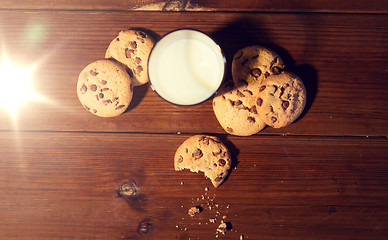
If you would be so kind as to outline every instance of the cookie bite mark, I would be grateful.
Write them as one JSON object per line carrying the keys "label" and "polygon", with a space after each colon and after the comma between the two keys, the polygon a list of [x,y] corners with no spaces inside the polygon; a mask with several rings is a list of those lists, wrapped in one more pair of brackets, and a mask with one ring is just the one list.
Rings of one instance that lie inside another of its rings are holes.
{"label": "cookie bite mark", "polygon": [[214,187],[218,187],[225,179],[229,171],[231,164],[231,160],[229,152],[225,145],[217,138],[209,135],[195,135],[185,140],[178,148],[174,157],[174,167],[175,171],[180,171],[188,168],[192,172],[204,172],[205,177],[210,179]]}

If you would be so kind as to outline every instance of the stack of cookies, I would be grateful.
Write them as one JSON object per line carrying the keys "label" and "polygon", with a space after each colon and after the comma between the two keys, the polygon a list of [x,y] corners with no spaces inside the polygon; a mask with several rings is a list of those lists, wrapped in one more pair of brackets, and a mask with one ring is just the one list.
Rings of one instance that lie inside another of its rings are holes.
{"label": "stack of cookies", "polygon": [[91,63],[82,70],[79,76],[77,86],[77,94],[80,101],[86,110],[100,117],[112,117],[117,116],[124,112],[128,107],[132,99],[134,86],[139,86],[145,84],[149,81],[147,68],[149,55],[155,43],[154,39],[143,31],[132,29],[120,31],[118,36],[112,40],[106,51],[105,59],[96,61]]}
{"label": "stack of cookies", "polygon": [[295,121],[300,115],[305,107],[306,99],[306,91],[303,83],[299,77],[292,73],[285,70],[284,62],[278,54],[270,49],[260,46],[248,46],[236,52],[233,58],[232,67],[232,76],[233,80],[224,84],[219,90],[213,100],[213,109],[217,119],[221,126],[227,133],[238,136],[249,136],[257,133],[264,129],[267,125],[274,128],[280,128],[288,125]]}

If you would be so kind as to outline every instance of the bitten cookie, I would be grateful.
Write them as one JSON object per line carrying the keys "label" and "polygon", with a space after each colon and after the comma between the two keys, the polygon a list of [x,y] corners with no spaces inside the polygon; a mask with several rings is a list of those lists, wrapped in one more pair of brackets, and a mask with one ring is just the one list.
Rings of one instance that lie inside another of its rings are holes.
{"label": "bitten cookie", "polygon": [[238,50],[235,54],[233,58],[232,65],[232,74],[233,80],[237,86],[238,85],[246,83],[257,82],[261,83],[264,79],[273,74],[278,74],[283,71],[284,71],[285,67],[283,61],[279,55],[275,52],[270,49],[260,46],[249,46],[242,49]]}
{"label": "bitten cookie", "polygon": [[284,127],[295,121],[301,115],[306,103],[306,92],[304,84],[299,77],[292,73],[288,72],[282,72],[281,74],[269,76],[262,84],[257,95],[256,103],[258,112],[265,123],[270,126],[276,128]]}
{"label": "bitten cookie", "polygon": [[230,134],[240,136],[249,136],[255,134],[264,129],[266,125],[259,115],[255,104],[256,100],[255,94],[258,92],[260,85],[258,82],[253,82],[248,85],[243,85],[236,88],[232,81],[223,85],[219,90],[213,100],[213,110],[218,121],[225,131]]}
{"label": "bitten cookie", "polygon": [[142,31],[134,30],[129,30],[125,30],[120,32],[118,36],[111,42],[107,49],[105,56],[107,58],[112,58],[122,63],[128,67],[128,72],[132,79],[135,86],[143,85],[149,81],[147,68],[148,64],[148,58],[151,51],[155,43],[155,40]]}
{"label": "bitten cookie", "polygon": [[86,110],[100,117],[113,117],[119,115],[125,111],[131,102],[133,94],[133,89],[131,80],[128,74],[122,66],[121,64],[108,60],[98,60],[86,66],[81,72],[78,79],[77,88],[77,94],[80,101]]}
{"label": "bitten cookie", "polygon": [[229,151],[219,138],[213,136],[201,135],[195,135],[184,141],[178,148],[175,154],[174,161],[174,167],[176,172],[184,169],[188,169],[193,172],[197,172],[201,171],[204,172],[205,176],[210,179],[215,188],[222,184],[228,174],[231,164],[231,157]]}

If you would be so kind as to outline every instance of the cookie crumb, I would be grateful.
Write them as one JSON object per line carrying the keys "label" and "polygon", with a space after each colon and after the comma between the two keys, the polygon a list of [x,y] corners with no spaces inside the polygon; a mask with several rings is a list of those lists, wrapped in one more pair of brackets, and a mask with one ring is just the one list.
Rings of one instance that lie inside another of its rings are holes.
{"label": "cookie crumb", "polygon": [[244,240],[244,235],[240,235],[240,240]]}
{"label": "cookie crumb", "polygon": [[179,184],[184,185],[184,182],[183,181]]}
{"label": "cookie crumb", "polygon": [[208,191],[210,189],[207,187],[206,186],[205,191]]}
{"label": "cookie crumb", "polygon": [[200,213],[201,211],[201,207],[199,206],[194,206],[196,207],[191,207],[188,211],[188,215],[190,215],[192,217]]}
{"label": "cookie crumb", "polygon": [[222,221],[220,225],[218,226],[217,231],[218,232],[224,234],[226,234],[227,229],[227,225],[226,223]]}
{"label": "cookie crumb", "polygon": [[216,222],[216,218],[211,218],[210,217],[209,222],[214,223]]}

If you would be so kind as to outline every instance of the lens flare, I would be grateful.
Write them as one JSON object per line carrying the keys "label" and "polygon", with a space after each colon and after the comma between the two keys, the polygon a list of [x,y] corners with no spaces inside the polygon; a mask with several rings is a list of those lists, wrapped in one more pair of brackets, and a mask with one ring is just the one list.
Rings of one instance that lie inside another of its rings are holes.
{"label": "lens flare", "polygon": [[20,106],[24,103],[33,100],[43,100],[43,97],[33,90],[32,86],[31,81],[32,74],[36,68],[37,65],[33,65],[25,67],[18,66],[9,61],[9,60],[4,52],[2,58],[0,61],[0,86],[2,86],[3,91],[0,95],[0,107],[8,109],[13,116],[15,117]]}

